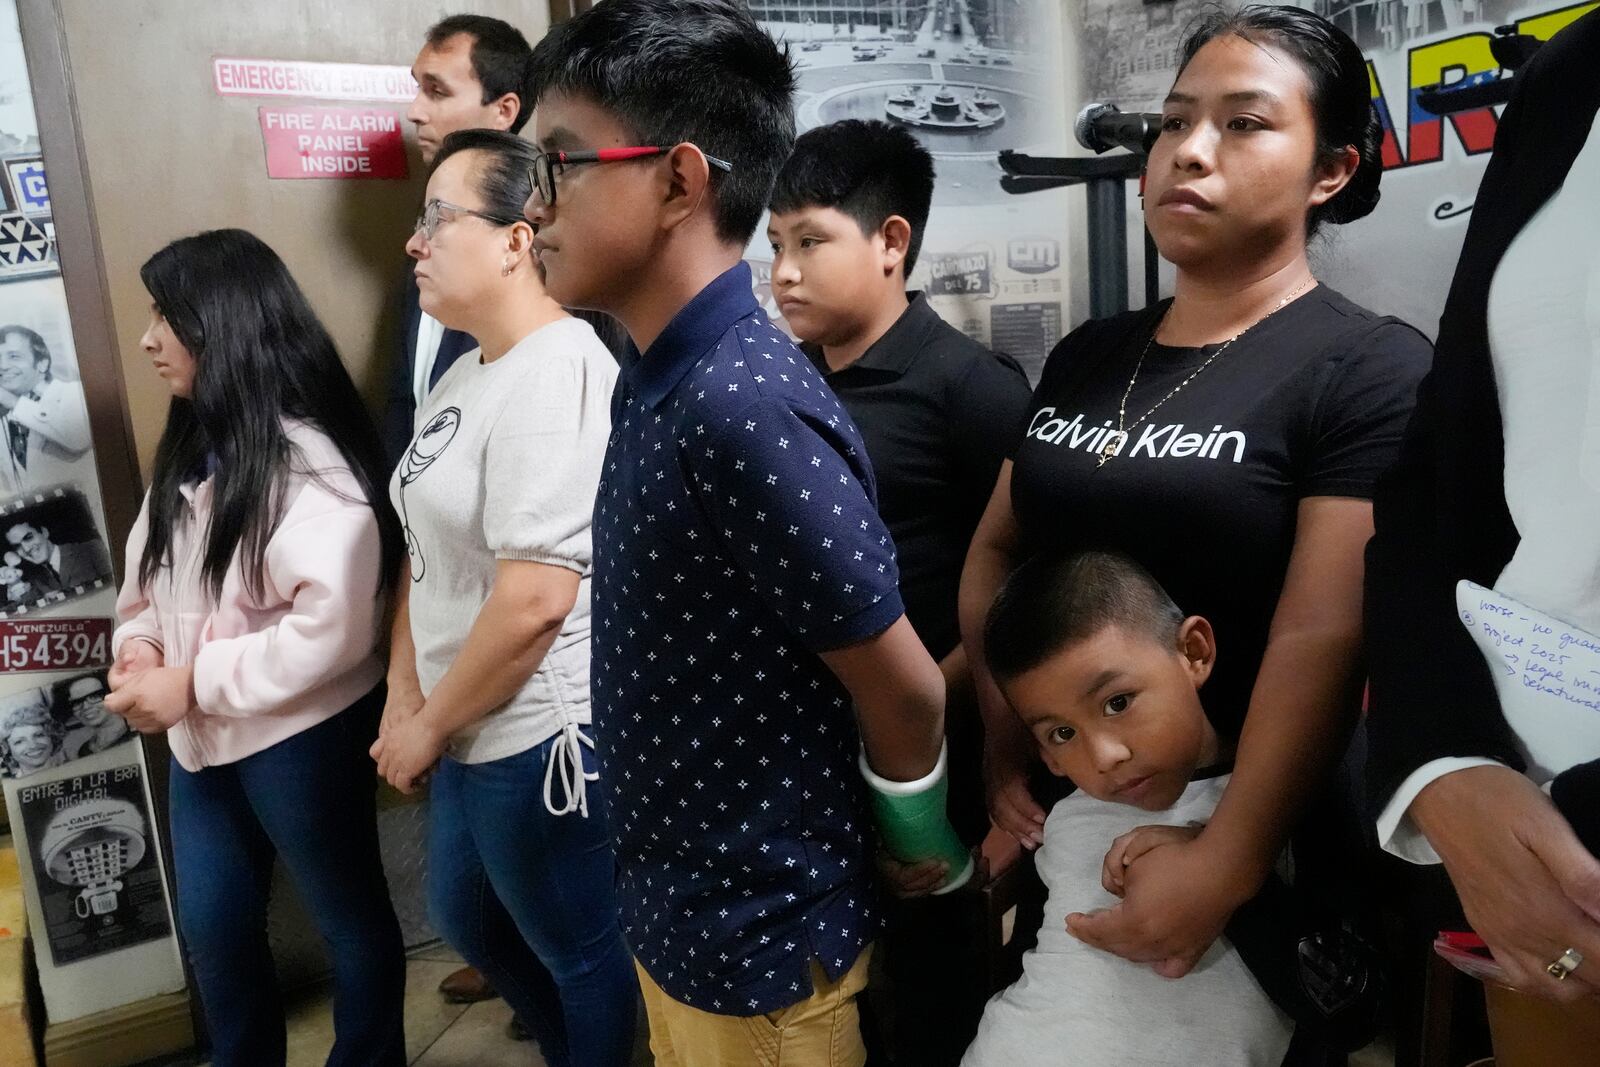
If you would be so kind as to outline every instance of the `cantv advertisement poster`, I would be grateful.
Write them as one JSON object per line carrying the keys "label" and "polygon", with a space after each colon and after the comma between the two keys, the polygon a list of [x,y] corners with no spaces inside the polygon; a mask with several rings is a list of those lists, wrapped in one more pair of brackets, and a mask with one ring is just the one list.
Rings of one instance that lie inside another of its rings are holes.
{"label": "cantv advertisement poster", "polygon": [[18,798],[45,922],[44,937],[36,937],[36,944],[47,943],[55,966],[62,966],[167,936],[171,929],[156,851],[154,825],[139,763],[128,763],[103,770],[19,787]]}

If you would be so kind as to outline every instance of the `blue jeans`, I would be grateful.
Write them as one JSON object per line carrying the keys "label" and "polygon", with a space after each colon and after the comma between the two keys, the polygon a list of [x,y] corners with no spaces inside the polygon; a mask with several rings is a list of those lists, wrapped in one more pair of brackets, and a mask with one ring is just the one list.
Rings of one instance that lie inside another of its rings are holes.
{"label": "blue jeans", "polygon": [[[467,765],[444,757],[430,784],[429,915],[437,931],[486,977],[533,1033],[550,1067],[627,1067],[636,1027],[637,979],[620,930],[615,894],[615,861],[599,782],[588,782],[588,814],[552,815],[543,802],[545,766],[557,737],[526,751],[497,761]],[[593,753],[584,751],[585,767],[593,771]]]}
{"label": "blue jeans", "polygon": [[331,954],[335,977],[335,1043],[326,1063],[331,1067],[404,1067],[404,949],[380,860],[375,807],[376,772],[368,753],[382,706],[381,689],[335,717],[245,759],[191,773],[173,761],[169,796],[179,926],[209,1026],[215,1067],[281,1067],[285,1062],[285,1024],[267,938],[268,894],[275,855],[280,857]]}

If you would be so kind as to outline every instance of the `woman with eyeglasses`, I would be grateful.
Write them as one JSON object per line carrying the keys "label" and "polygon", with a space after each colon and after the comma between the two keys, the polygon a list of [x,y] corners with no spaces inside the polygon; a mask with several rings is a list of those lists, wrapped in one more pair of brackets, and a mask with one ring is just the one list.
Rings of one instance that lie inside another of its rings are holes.
{"label": "woman with eyeglasses", "polygon": [[417,413],[413,439],[390,483],[393,501],[405,527],[407,549],[392,636],[388,702],[373,753],[385,778],[406,793],[430,776],[429,909],[435,928],[489,979],[533,1033],[551,1067],[622,1067],[632,1054],[637,986],[616,916],[613,854],[589,725],[590,519],[608,436],[616,363],[588,324],[567,314],[544,290],[530,226],[521,216],[537,151],[514,135],[474,129],[444,139],[427,186],[425,211],[410,242],[422,310],[445,326],[471,334],[481,345],[447,370]]}

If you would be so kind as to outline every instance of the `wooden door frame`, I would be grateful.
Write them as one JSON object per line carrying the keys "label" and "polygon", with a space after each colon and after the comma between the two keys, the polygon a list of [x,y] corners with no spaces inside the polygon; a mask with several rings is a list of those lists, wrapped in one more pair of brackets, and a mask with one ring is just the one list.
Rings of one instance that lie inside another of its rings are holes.
{"label": "wooden door frame", "polygon": [[140,507],[143,489],[100,239],[91,191],[58,0],[16,0],[23,46],[28,65],[52,209],[57,253],[89,416],[96,467],[107,528],[104,532],[117,564],[122,561],[116,547],[123,545]]}
{"label": "wooden door frame", "polygon": [[[97,217],[96,216],[60,6],[62,0],[15,0],[49,191],[58,262],[89,419],[95,463],[106,526],[105,535],[118,577],[124,577],[122,547],[138,514],[144,494]],[[188,1016],[189,1029],[161,1023],[146,1035],[152,1054],[171,1051],[172,1034],[201,1034],[197,997],[185,1005],[183,994],[155,998],[102,1015],[120,1014],[126,1026],[151,1026],[150,1020]],[[171,756],[164,735],[140,737],[167,878],[164,888],[175,909],[170,827],[166,802]],[[94,1062],[126,1040],[117,1021],[93,1016],[76,1025],[72,1040],[83,1045],[83,1062]],[[182,962],[189,989],[194,987],[186,956]]]}

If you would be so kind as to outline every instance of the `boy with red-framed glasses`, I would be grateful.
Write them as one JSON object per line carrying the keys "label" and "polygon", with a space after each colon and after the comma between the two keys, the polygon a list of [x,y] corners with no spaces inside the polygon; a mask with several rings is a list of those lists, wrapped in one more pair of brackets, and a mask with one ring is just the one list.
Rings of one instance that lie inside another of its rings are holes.
{"label": "boy with red-framed glasses", "polygon": [[740,4],[724,0],[610,0],[555,28],[535,50],[535,141],[543,152],[526,208],[550,293],[564,304],[608,311],[624,324],[642,355],[617,384],[611,438],[594,515],[592,710],[614,818],[623,927],[639,967],[658,1065],[772,1063],[857,1067],[865,1061],[855,1012],[877,923],[872,897],[869,795],[855,766],[863,744],[872,773],[913,789],[931,785],[941,767],[943,679],[903,614],[893,542],[877,514],[875,484],[859,433],[816,369],[760,312],[742,256],[794,137],[792,61]]}

